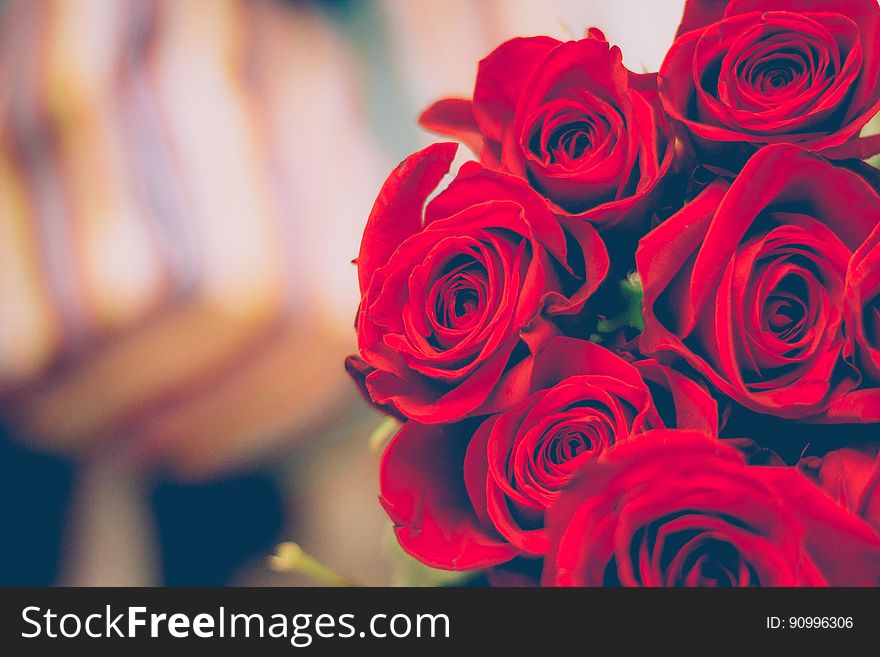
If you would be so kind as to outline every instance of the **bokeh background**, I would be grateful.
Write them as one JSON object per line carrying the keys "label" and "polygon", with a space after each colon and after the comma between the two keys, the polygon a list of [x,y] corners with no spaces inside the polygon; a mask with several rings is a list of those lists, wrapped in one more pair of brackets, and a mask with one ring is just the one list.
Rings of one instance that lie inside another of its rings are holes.
{"label": "bokeh background", "polygon": [[590,25],[601,27],[632,70],[656,70],[680,19],[682,0],[248,0],[7,0],[0,2],[0,585],[310,585],[312,579],[270,571],[265,559],[278,541],[293,540],[330,567],[373,586],[400,583],[410,567],[396,555],[377,497],[378,459],[367,443],[382,419],[363,402],[343,371],[343,358],[356,349],[352,324],[358,299],[354,266],[361,230],[384,177],[399,160],[433,139],[415,124],[420,110],[438,97],[471,94],[478,60],[507,37],[541,34],[578,39]]}

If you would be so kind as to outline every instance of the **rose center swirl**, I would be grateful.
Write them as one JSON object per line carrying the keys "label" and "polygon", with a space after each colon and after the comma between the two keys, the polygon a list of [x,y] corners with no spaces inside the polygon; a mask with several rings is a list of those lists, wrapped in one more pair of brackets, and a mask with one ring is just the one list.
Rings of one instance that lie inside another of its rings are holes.
{"label": "rose center swirl", "polygon": [[839,304],[849,252],[843,244],[814,219],[794,214],[778,214],[772,221],[788,221],[749,240],[740,247],[730,268],[732,291],[729,302],[742,310],[735,313],[733,341],[744,382],[751,386],[781,385],[796,378],[802,370],[829,345],[833,343],[840,320]]}
{"label": "rose center swirl", "polygon": [[[703,514],[697,511],[686,511],[654,522],[634,532],[628,557],[633,576],[644,585],[682,587],[746,587],[760,585],[758,574],[748,560],[737,547],[734,535],[745,529],[734,519]],[[612,573],[606,571],[606,580]]]}
{"label": "rose center swirl", "polygon": [[553,502],[561,489],[566,486],[577,469],[595,458],[614,443],[621,428],[619,419],[614,419],[615,412],[598,404],[572,407],[550,417],[542,425],[534,427],[520,438],[508,463],[508,477],[515,489],[538,506],[545,507]]}
{"label": "rose center swirl", "polygon": [[556,108],[552,104],[540,111],[534,116],[527,131],[528,137],[525,143],[532,156],[544,166],[565,170],[577,170],[594,157],[599,158],[606,157],[616,144],[615,131],[611,121],[597,107],[564,105]]}
{"label": "rose center swirl", "polygon": [[472,258],[464,257],[454,260],[436,280],[431,287],[426,299],[426,310],[437,340],[444,347],[449,340],[473,330],[482,320],[488,304],[489,288],[487,272],[481,264]]}

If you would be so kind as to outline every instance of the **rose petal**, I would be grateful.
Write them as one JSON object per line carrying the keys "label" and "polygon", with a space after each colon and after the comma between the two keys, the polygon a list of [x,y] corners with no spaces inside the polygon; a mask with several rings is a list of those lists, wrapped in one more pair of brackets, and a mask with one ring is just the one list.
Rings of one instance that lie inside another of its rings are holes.
{"label": "rose petal", "polygon": [[422,209],[426,199],[449,170],[458,146],[453,143],[439,143],[430,146],[408,157],[390,174],[377,197],[363,233],[358,260],[358,275],[361,293],[365,293],[376,269],[386,264],[391,255],[404,240],[419,231],[422,225]]}
{"label": "rose petal", "polygon": [[474,153],[479,155],[483,149],[484,139],[473,113],[472,101],[465,99],[450,98],[438,101],[433,104],[423,111],[419,118],[420,125],[431,132],[459,139]]}
{"label": "rose petal", "polygon": [[463,479],[464,451],[468,435],[457,435],[452,427],[425,426],[410,421],[396,435],[384,452],[380,472],[380,501],[395,525],[395,533],[402,547],[409,553],[432,567],[457,570],[465,570],[498,564],[513,558],[518,551],[482,525],[471,507]]}

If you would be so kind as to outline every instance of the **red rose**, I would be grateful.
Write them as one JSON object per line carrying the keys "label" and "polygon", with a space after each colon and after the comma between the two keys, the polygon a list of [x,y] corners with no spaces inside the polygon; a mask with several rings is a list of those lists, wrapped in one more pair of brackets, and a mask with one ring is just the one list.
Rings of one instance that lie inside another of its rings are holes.
{"label": "red rose", "polygon": [[[814,151],[839,146],[857,135],[862,127],[880,110],[880,9],[876,0],[732,0],[728,2],[688,0],[679,35],[666,56],[658,74],[662,103],[671,116],[684,124],[701,143],[717,150],[725,143],[754,146],[783,142],[795,143]],[[842,157],[868,157],[855,141],[836,155]],[[871,151],[880,147],[873,138]]]}
{"label": "red rose", "polygon": [[545,563],[543,582],[548,585],[579,586],[621,585],[626,586],[717,586],[880,585],[880,538],[868,525],[836,504],[819,488],[795,469],[747,466],[738,452],[724,443],[690,431],[656,430],[620,443],[583,468],[576,482],[564,491],[550,514],[551,551]]}
{"label": "red rose", "polygon": [[472,101],[455,99],[443,100],[427,109],[420,121],[429,130],[459,138],[478,154],[486,166],[507,171],[527,180],[552,203],[555,213],[587,219],[602,230],[627,219],[640,220],[673,161],[674,141],[658,100],[655,75],[636,75],[624,68],[619,48],[610,46],[600,31],[591,29],[587,39],[563,43],[548,37],[518,38],[507,41],[480,62]]}
{"label": "red rose", "polygon": [[[502,563],[517,555],[544,555],[548,545],[543,516],[578,469],[617,442],[647,429],[666,426],[639,369],[602,347],[582,340],[557,336],[536,356],[528,398],[507,412],[489,417],[477,427],[472,423],[442,427],[408,423],[393,440],[383,457],[380,481],[382,502],[395,524],[398,540],[407,551],[434,567],[464,569]],[[645,365],[657,386],[670,399],[664,415],[706,432],[717,431],[717,405],[705,389],[673,371],[652,362]]]}
{"label": "red rose", "polygon": [[842,328],[844,279],[851,254],[874,228],[880,209],[880,197],[861,177],[792,145],[772,145],[755,154],[732,183],[719,179],[709,185],[699,196],[641,240],[635,259],[644,290],[643,309],[645,328],[639,343],[644,353],[681,356],[725,394],[754,411],[784,417],[803,417],[821,412],[856,384],[859,376],[843,359],[844,333]]}
{"label": "red rose", "polygon": [[804,471],[814,477],[821,487],[840,504],[870,524],[876,531],[880,533],[880,461],[877,444],[858,447],[848,447],[834,450],[821,457],[810,457],[802,459],[798,465]]}
{"label": "red rose", "polygon": [[512,176],[487,170],[473,161],[465,164],[450,185],[423,208],[426,199],[450,167],[456,148],[455,144],[435,144],[407,158],[389,177],[381,191],[366,226],[357,263],[362,298],[357,318],[358,342],[363,363],[349,362],[349,371],[363,375],[366,392],[376,404],[391,406],[402,415],[428,423],[453,421],[475,414],[492,412],[514,404],[525,391],[533,352],[557,330],[550,321],[554,316],[578,313],[605,276],[610,263],[602,240],[588,223],[563,229],[542,200],[524,182]]}

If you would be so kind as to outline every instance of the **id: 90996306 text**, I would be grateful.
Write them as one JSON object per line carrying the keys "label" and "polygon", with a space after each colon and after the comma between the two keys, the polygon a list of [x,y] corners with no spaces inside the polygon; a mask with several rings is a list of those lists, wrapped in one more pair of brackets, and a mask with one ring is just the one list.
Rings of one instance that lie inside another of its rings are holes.
{"label": "id: 90996306 text", "polygon": [[855,626],[852,616],[793,616],[786,618],[775,616],[767,616],[765,621],[767,629],[851,629]]}

